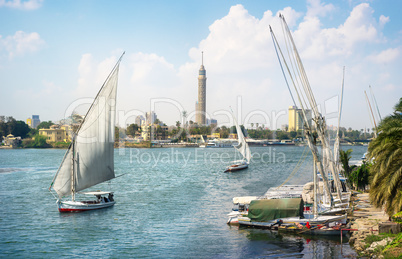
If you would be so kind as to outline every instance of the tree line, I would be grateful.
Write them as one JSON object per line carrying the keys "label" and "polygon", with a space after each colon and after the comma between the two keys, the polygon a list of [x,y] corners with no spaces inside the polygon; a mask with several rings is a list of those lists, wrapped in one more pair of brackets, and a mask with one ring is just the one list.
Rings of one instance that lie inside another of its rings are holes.
{"label": "tree line", "polygon": [[371,202],[377,207],[384,207],[387,214],[391,217],[395,217],[395,214],[401,213],[402,209],[402,97],[394,108],[394,114],[385,117],[380,123],[377,130],[378,136],[369,143],[368,152],[366,159],[361,166],[357,167],[353,166],[349,166],[349,162],[351,150],[344,151],[340,149],[340,159],[343,166],[345,175],[353,189],[364,191],[369,187],[369,193]]}
{"label": "tree line", "polygon": [[44,128],[50,128],[54,123],[50,121],[46,121],[42,122],[38,125],[36,129],[34,128],[30,128],[28,124],[23,121],[14,119],[12,116],[7,116],[4,121],[0,121],[0,140],[4,140],[2,139],[10,134],[16,137],[21,137],[23,140],[20,146],[29,148],[52,147],[46,143],[46,137],[39,134],[39,129]]}

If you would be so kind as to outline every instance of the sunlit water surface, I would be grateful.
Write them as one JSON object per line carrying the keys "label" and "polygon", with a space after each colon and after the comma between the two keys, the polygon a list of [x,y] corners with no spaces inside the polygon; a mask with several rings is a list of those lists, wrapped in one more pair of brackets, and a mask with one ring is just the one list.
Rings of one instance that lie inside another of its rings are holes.
{"label": "sunlit water surface", "polygon": [[[259,258],[264,257],[331,258],[355,257],[355,253],[350,247],[346,238],[342,245],[339,238],[317,238],[278,234],[274,231],[233,227],[226,225],[227,214],[231,209],[233,196],[261,195],[270,187],[280,185],[286,180],[298,163],[304,151],[310,153],[298,171],[287,184],[302,184],[312,180],[312,155],[305,147],[289,146],[270,146],[268,147],[251,147],[253,161],[248,169],[234,173],[224,173],[224,168],[234,159],[235,153],[233,148],[201,148],[115,149],[115,170],[117,176],[124,175],[106,183],[96,186],[93,190],[111,190],[115,192],[116,205],[112,208],[95,211],[72,214],[62,214],[58,212],[55,199],[48,190],[50,184],[66,150],[52,149],[32,149],[0,150],[0,257],[46,258],[51,257],[86,257],[119,258],[129,257],[196,258]],[[352,147],[343,146],[344,150],[352,148],[352,160],[358,160],[368,148],[360,146]]]}

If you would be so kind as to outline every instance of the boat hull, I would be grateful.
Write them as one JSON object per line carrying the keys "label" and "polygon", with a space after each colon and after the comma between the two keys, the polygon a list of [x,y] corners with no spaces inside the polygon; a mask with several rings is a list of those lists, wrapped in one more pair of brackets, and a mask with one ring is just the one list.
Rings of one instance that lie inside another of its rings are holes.
{"label": "boat hull", "polygon": [[106,208],[113,206],[115,203],[115,201],[104,202],[96,203],[88,203],[77,201],[58,201],[58,208],[59,212],[81,212]]}
{"label": "boat hull", "polygon": [[230,166],[226,168],[225,172],[230,172],[237,171],[241,170],[246,169],[248,168],[248,164],[242,164],[240,165],[236,165]]}
{"label": "boat hull", "polygon": [[308,222],[312,225],[324,224],[334,222],[340,222],[344,224],[346,223],[347,218],[347,214],[343,215],[335,216],[322,216],[322,215],[315,217],[311,215],[313,217],[309,218],[292,217],[286,218],[282,218],[268,221],[264,222],[252,221],[247,217],[238,217],[237,219],[239,224],[241,225],[257,227],[268,228],[272,227],[272,225],[277,223],[280,219],[284,224],[305,224]]}
{"label": "boat hull", "polygon": [[349,229],[344,230],[340,228],[336,229],[332,228],[324,228],[300,229],[294,226],[281,226],[276,229],[280,232],[292,233],[299,234],[309,235],[330,236],[337,236],[339,237],[342,233],[342,236],[345,236],[350,232]]}

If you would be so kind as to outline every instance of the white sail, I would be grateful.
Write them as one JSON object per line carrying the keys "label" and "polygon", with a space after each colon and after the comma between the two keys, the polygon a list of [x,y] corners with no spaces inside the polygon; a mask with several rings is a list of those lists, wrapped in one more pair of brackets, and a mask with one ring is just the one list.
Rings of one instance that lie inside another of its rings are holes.
{"label": "white sail", "polygon": [[56,191],[59,196],[60,197],[71,194],[71,183],[72,161],[72,153],[71,144],[68,150],[67,150],[59,169],[52,183],[51,187]]}
{"label": "white sail", "polygon": [[[72,142],[53,181],[52,186],[60,197],[66,196],[79,191],[111,179],[115,177],[114,170],[114,131],[116,107],[116,94],[118,78],[119,61],[115,68],[109,76],[95,99],[79,129],[77,135],[73,138]],[[74,158],[74,171],[73,168],[73,156]],[[70,182],[74,179],[74,185]]]}
{"label": "white sail", "polygon": [[251,158],[251,155],[249,147],[242,132],[241,128],[238,123],[235,117],[233,116],[235,122],[238,139],[239,144],[236,146],[234,146],[242,155],[247,162],[249,163]]}

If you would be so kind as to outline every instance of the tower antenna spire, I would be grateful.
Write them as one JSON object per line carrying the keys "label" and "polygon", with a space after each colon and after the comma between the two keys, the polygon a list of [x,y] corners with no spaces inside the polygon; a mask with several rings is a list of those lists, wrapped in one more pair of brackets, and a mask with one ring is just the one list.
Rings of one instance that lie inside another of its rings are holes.
{"label": "tower antenna spire", "polygon": [[202,66],[203,64],[203,50],[202,52]]}

